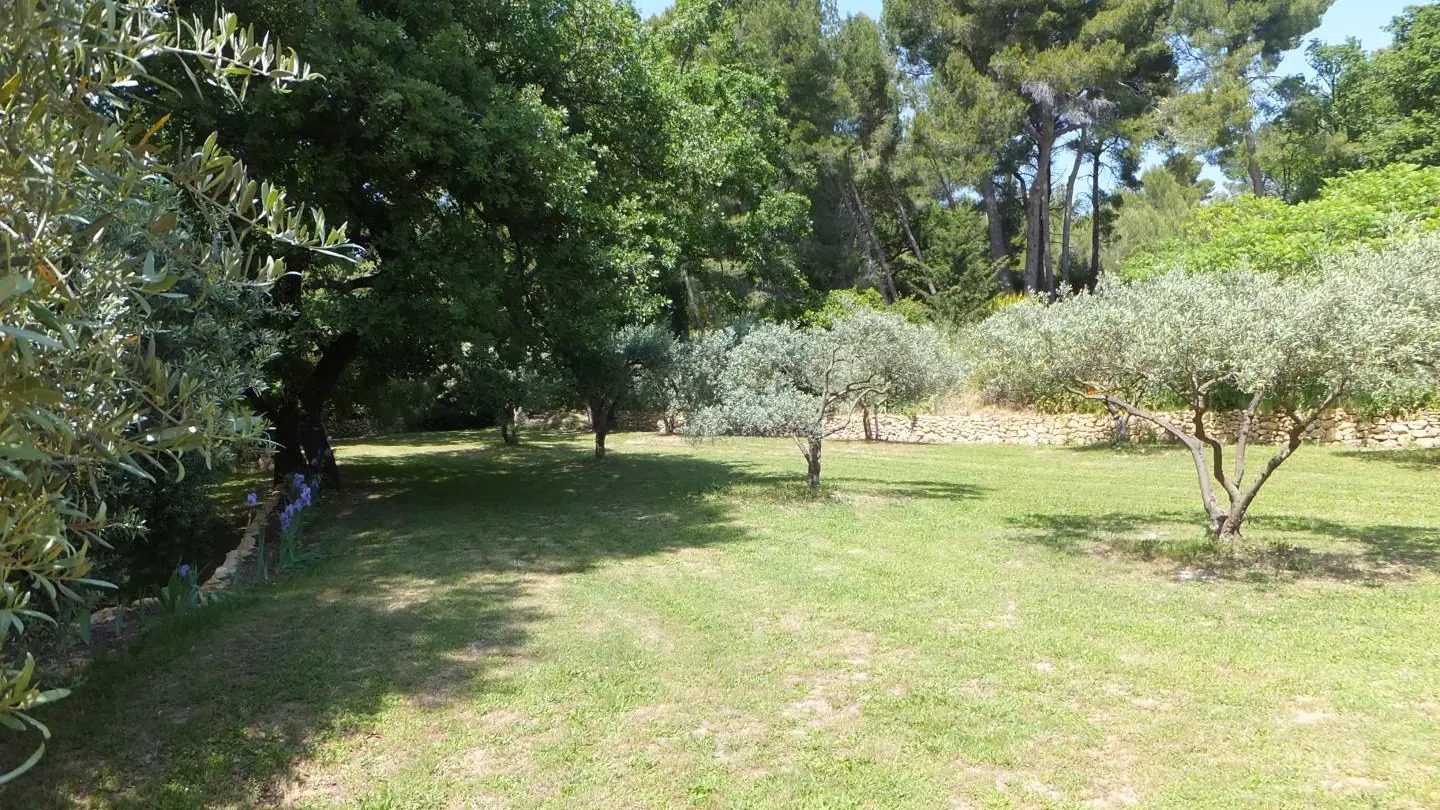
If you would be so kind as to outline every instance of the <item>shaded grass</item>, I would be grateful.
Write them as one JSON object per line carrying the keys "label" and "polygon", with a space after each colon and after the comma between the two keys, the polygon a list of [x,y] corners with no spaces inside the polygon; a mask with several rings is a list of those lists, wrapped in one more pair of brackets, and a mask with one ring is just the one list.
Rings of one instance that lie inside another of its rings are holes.
{"label": "shaded grass", "polygon": [[275,588],[254,591],[202,614],[169,622],[120,659],[93,666],[71,699],[47,714],[58,734],[51,755],[30,780],[0,794],[0,808],[903,807],[1428,807],[1440,804],[1440,625],[1440,522],[1434,473],[1306,447],[1260,497],[1244,550],[1227,556],[1204,541],[1188,458],[1169,452],[1117,455],[1087,450],[837,444],[827,447],[826,490],[813,497],[798,483],[804,468],[789,444],[756,440],[691,444],[661,437],[617,436],[606,463],[591,462],[587,439],[542,434],[514,449],[485,432],[370,441],[342,448],[348,489],[321,506],[323,563]]}

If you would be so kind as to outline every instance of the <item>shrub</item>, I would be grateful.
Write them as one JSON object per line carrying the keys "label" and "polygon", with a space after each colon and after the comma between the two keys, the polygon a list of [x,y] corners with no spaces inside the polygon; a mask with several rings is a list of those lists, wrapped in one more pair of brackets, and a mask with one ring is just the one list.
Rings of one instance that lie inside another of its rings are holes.
{"label": "shrub", "polygon": [[1407,164],[1394,164],[1380,169],[1355,171],[1329,180],[1318,199],[1294,205],[1275,198],[1245,195],[1201,207],[1180,234],[1126,260],[1123,273],[1130,278],[1147,278],[1177,269],[1193,272],[1218,272],[1243,267],[1261,271],[1289,273],[1317,271],[1326,256],[1365,247],[1378,249],[1394,239],[1440,227],[1440,167],[1419,167]]}

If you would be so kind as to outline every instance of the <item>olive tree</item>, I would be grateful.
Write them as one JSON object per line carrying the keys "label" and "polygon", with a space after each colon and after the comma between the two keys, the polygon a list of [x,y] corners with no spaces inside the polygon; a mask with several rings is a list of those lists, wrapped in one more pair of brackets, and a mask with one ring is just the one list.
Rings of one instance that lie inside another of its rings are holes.
{"label": "olive tree", "polygon": [[[80,600],[76,587],[95,586],[89,549],[102,542],[108,516],[103,482],[117,470],[141,478],[183,474],[182,453],[208,455],[222,444],[261,441],[263,426],[238,407],[232,385],[247,369],[219,367],[200,353],[169,363],[157,348],[156,308],[194,306],[210,292],[264,286],[284,272],[283,261],[265,256],[272,244],[331,250],[343,248],[343,232],[325,229],[323,218],[288,207],[282,190],[250,179],[244,167],[208,140],[185,148],[163,148],[158,136],[169,116],[139,122],[131,116],[128,95],[158,59],[181,60],[192,78],[240,98],[253,80],[282,86],[309,77],[305,65],[221,12],[207,21],[182,20],[158,3],[113,4],[65,0],[18,0],[0,18],[0,125],[7,159],[0,167],[0,651],[0,725],[50,735],[31,710],[66,693],[37,687],[35,659],[28,654],[19,666],[7,659],[17,648],[6,639],[57,608],[61,599]],[[43,741],[27,761],[0,777],[1,784],[31,768],[44,753]]]}
{"label": "olive tree", "polygon": [[[971,383],[992,393],[1021,401],[1060,388],[1156,425],[1189,450],[1197,473],[1201,498],[1212,535],[1229,543],[1239,537],[1245,517],[1261,488],[1300,445],[1319,415],[1345,397],[1420,384],[1421,369],[1434,355],[1440,244],[1431,238],[1393,247],[1384,253],[1364,253],[1332,259],[1315,275],[1294,278],[1243,270],[1200,274],[1172,273],[1141,282],[1103,281],[1094,292],[1046,303],[1026,302],[1001,311],[966,335]],[[1250,439],[1262,412],[1282,415],[1288,425],[1284,441],[1258,468],[1250,465]],[[1232,445],[1214,434],[1205,417],[1218,408],[1220,396],[1239,399],[1239,423]],[[1123,394],[1137,387],[1177,398],[1189,412],[1179,421]]]}
{"label": "olive tree", "polygon": [[939,394],[950,388],[957,376],[950,348],[933,328],[917,325],[893,314],[862,310],[825,328],[770,324],[754,329],[729,351],[716,380],[716,403],[700,409],[685,430],[694,435],[783,436],[793,438],[806,461],[808,486],[819,486],[824,439],[845,429],[864,402],[914,403]]}
{"label": "olive tree", "polygon": [[663,373],[674,354],[674,337],[665,328],[654,325],[621,327],[608,338],[594,344],[572,347],[561,353],[563,366],[574,392],[583,403],[594,435],[594,456],[602,460],[606,453],[606,438],[613,425],[616,411],[634,401],[641,389],[643,376]]}
{"label": "olive tree", "polygon": [[675,433],[679,430],[681,419],[718,401],[718,370],[723,368],[726,356],[737,340],[737,332],[730,327],[694,333],[687,339],[672,341],[669,345],[669,357],[663,362],[653,364],[641,372],[637,393],[640,404],[645,407],[654,407],[663,413],[665,432]]}

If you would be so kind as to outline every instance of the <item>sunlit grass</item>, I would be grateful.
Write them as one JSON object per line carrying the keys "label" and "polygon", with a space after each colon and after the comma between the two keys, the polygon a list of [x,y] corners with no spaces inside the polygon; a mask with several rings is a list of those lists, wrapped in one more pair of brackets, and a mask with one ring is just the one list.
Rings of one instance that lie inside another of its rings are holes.
{"label": "sunlit grass", "polygon": [[834,444],[826,448],[825,490],[812,496],[800,484],[804,465],[790,443],[755,440],[701,443],[639,435],[616,436],[607,462],[592,462],[585,437],[542,435],[509,449],[488,432],[404,437],[342,448],[347,489],[327,496],[318,539],[328,556],[309,572],[160,628],[120,660],[96,665],[71,699],[49,712],[57,737],[48,761],[22,786],[0,793],[0,808],[585,808],[644,807],[1303,808],[1440,807],[1440,482],[1431,459],[1304,449],[1261,496],[1243,549],[1217,549],[1204,537],[1188,460],[1169,451],[1119,455],[1089,450]]}

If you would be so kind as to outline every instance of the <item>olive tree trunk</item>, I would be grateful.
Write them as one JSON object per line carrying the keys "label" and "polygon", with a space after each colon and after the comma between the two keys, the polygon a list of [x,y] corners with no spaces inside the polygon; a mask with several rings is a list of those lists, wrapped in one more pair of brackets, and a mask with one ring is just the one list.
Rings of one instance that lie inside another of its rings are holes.
{"label": "olive tree trunk", "polygon": [[804,454],[807,461],[807,485],[811,490],[818,489],[820,482],[822,446],[822,440],[818,438],[810,438]]}
{"label": "olive tree trunk", "polygon": [[508,445],[515,445],[519,444],[518,417],[520,410],[519,406],[507,405],[502,410],[499,416],[500,428],[503,441]]}
{"label": "olive tree trunk", "polygon": [[591,397],[587,404],[587,413],[592,429],[594,437],[594,454],[596,459],[604,459],[606,454],[605,442],[613,420],[614,406],[601,397]]}
{"label": "olive tree trunk", "polygon": [[1258,416],[1261,394],[1254,394],[1242,415],[1236,443],[1233,469],[1227,470],[1224,454],[1225,446],[1218,438],[1210,436],[1203,421],[1210,406],[1203,388],[1191,401],[1191,430],[1187,431],[1165,417],[1109,394],[1075,390],[1082,395],[1150,422],[1168,433],[1189,450],[1196,469],[1202,503],[1207,514],[1211,535],[1226,545],[1232,545],[1239,540],[1248,511],[1262,487],[1279,467],[1302,445],[1305,434],[1323,412],[1337,401],[1345,388],[1341,384],[1325,400],[1306,415],[1293,408],[1283,410],[1291,424],[1286,441],[1246,485],[1246,457],[1250,436]]}

